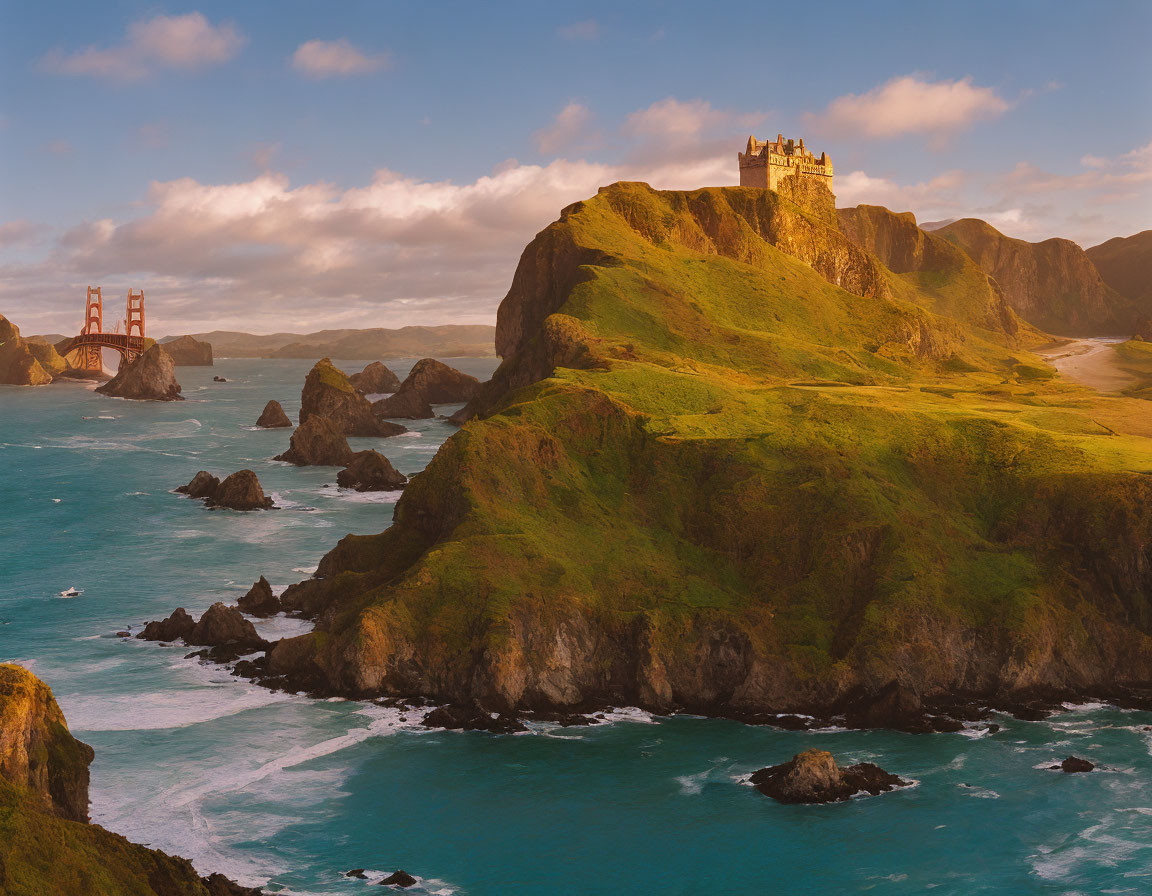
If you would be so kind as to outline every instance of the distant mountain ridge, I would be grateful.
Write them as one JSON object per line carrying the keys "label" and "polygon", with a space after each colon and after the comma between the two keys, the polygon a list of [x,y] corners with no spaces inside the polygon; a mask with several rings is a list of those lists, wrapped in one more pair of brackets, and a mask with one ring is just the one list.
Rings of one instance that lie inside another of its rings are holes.
{"label": "distant mountain ridge", "polygon": [[1054,238],[1035,243],[1009,237],[981,219],[964,218],[938,228],[933,232],[960,247],[988,274],[996,280],[1012,308],[1031,324],[1051,333],[1065,336],[1124,335],[1130,332],[1134,319],[1132,303],[1104,280],[1090,258],[1078,244],[1066,239]]}
{"label": "distant mountain ridge", "polygon": [[1128,237],[1116,237],[1085,251],[1106,284],[1134,303],[1137,317],[1144,320],[1152,320],[1152,230],[1147,230]]}
{"label": "distant mountain ridge", "polygon": [[[264,335],[222,330],[190,334],[194,339],[211,344],[215,358],[243,357],[316,359],[327,356],[348,360],[374,360],[394,358],[433,356],[444,357],[488,357],[494,355],[495,327],[486,325],[441,325],[437,326],[412,326],[395,329],[382,328],[325,330],[304,334],[286,332]],[[163,344],[175,340],[179,336],[167,336],[160,340]]]}

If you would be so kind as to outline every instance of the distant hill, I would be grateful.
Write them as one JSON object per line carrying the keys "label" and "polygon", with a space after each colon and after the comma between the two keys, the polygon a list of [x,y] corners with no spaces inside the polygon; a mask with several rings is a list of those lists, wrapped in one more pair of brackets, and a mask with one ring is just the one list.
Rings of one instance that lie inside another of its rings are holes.
{"label": "distant hill", "polygon": [[[444,325],[427,327],[415,326],[393,329],[378,328],[325,330],[307,334],[283,333],[260,335],[231,331],[218,331],[190,334],[194,339],[211,344],[215,358],[254,357],[316,359],[327,356],[347,360],[373,360],[395,358],[434,356],[439,357],[486,357],[494,355],[495,327],[483,325]],[[168,336],[160,340],[164,344],[180,337]]]}
{"label": "distant hill", "polygon": [[1146,319],[1152,318],[1152,230],[1147,230],[1131,236],[1114,238],[1087,250],[1086,253],[1099,272],[1105,283],[1135,304],[1137,316]]}
{"label": "distant hill", "polygon": [[964,218],[937,229],[935,233],[959,246],[987,273],[996,279],[1010,305],[1029,323],[1054,334],[1082,336],[1129,333],[1133,322],[1132,303],[1106,282],[1082,248],[1070,240],[1055,238],[1033,243],[1006,236],[981,219]]}

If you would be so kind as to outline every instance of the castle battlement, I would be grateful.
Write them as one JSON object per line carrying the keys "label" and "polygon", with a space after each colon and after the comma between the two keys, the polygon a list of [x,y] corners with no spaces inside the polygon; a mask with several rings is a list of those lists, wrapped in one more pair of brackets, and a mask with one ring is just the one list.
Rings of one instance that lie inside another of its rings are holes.
{"label": "castle battlement", "polygon": [[789,177],[802,177],[818,179],[831,191],[833,183],[833,165],[825,152],[818,158],[806,148],[802,138],[797,142],[791,139],[785,140],[780,133],[775,142],[758,141],[754,136],[749,136],[746,151],[738,154],[741,186],[757,187],[775,190],[782,179]]}

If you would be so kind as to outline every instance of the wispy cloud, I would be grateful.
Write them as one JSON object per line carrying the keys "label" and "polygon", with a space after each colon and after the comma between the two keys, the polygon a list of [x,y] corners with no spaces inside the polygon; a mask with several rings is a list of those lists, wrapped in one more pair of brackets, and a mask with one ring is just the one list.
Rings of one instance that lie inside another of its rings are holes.
{"label": "wispy cloud", "polygon": [[300,45],[293,54],[292,64],[295,69],[309,77],[318,79],[334,77],[346,77],[369,74],[390,67],[392,57],[386,51],[370,54],[359,49],[344,38],[336,40],[310,40]]}
{"label": "wispy cloud", "polygon": [[533,135],[533,140],[539,152],[550,155],[587,141],[589,128],[592,118],[591,111],[586,104],[576,101],[571,101],[559,112],[550,124]]}
{"label": "wispy cloud", "polygon": [[992,88],[974,85],[971,77],[954,80],[927,81],[923,76],[913,74],[894,78],[862,94],[848,94],[834,99],[822,113],[806,116],[806,124],[814,130],[830,135],[887,139],[912,134],[923,134],[938,139],[946,137],[970,126],[978,121],[996,118],[1008,111],[1012,105]]}
{"label": "wispy cloud", "polygon": [[43,145],[44,150],[51,155],[59,157],[71,155],[74,151],[73,145],[67,139],[55,139]]}
{"label": "wispy cloud", "polygon": [[91,46],[69,53],[59,48],[52,50],[40,60],[41,69],[58,74],[93,77],[118,81],[134,81],[142,79],[161,69],[190,71],[224,63],[238,55],[246,39],[234,24],[226,21],[214,25],[201,13],[193,12],[184,15],[172,16],[160,15],[133,23],[128,27],[123,43],[109,47]]}

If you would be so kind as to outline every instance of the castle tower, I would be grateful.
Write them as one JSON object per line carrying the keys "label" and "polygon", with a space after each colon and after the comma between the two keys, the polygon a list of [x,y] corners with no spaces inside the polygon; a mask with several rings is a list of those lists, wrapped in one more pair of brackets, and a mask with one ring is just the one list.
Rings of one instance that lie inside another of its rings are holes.
{"label": "castle tower", "polygon": [[802,138],[797,142],[791,139],[785,141],[781,133],[773,143],[762,142],[749,135],[746,151],[738,154],[740,185],[776,190],[783,179],[793,177],[814,179],[823,183],[831,192],[833,187],[833,165],[824,151],[817,160],[811,150],[807,149]]}

